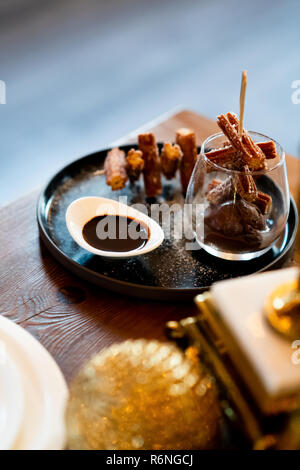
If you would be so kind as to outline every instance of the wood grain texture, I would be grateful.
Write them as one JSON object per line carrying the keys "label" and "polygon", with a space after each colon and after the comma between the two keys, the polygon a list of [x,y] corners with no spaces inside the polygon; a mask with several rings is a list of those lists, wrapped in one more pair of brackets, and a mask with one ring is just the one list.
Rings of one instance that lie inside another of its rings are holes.
{"label": "wood grain texture", "polygon": [[[0,221],[1,225],[0,240],[1,251],[0,256],[1,265],[0,278],[0,313],[21,325],[34,335],[54,357],[67,379],[70,380],[78,368],[94,353],[114,342],[130,338],[164,338],[164,325],[167,320],[181,318],[195,313],[194,303],[160,303],[128,298],[88,284],[70,274],[53,259],[39,239],[36,218],[36,203],[39,189],[0,209]],[[152,123],[144,128],[152,128],[159,140],[173,139],[177,127],[190,127],[196,131],[198,143],[217,129],[216,125],[210,120],[188,111],[182,111],[164,120]],[[297,180],[298,162],[292,157],[288,157],[288,166],[292,192],[295,194],[299,184]],[[136,132],[121,141],[135,140]]]}

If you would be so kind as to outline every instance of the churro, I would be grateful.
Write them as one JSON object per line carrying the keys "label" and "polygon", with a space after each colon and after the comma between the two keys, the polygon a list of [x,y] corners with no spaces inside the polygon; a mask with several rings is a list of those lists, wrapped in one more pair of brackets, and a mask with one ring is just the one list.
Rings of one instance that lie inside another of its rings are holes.
{"label": "churro", "polygon": [[194,132],[189,129],[185,128],[180,128],[176,133],[176,142],[180,147],[182,151],[182,157],[180,167],[180,173],[182,190],[185,195],[187,189],[192,172],[197,159],[197,155],[196,136]]}
{"label": "churro", "polygon": [[126,184],[127,179],[127,175],[125,165],[126,164],[124,151],[123,151],[118,148],[114,148],[108,152],[105,160],[104,167],[106,177],[106,181],[107,185],[111,186],[112,190],[119,190],[124,188]]}
{"label": "churro", "polygon": [[138,139],[139,148],[142,153],[144,162],[144,168],[143,172],[144,178],[145,190],[147,197],[155,197],[160,194],[161,194],[162,190],[159,155],[154,134],[152,133],[148,133],[144,134],[139,134]]}

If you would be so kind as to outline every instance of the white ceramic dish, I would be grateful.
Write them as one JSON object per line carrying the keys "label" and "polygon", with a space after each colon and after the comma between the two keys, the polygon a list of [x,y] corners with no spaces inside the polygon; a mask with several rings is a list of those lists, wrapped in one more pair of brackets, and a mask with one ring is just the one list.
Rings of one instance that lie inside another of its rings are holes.
{"label": "white ceramic dish", "polygon": [[7,353],[4,341],[0,339],[0,450],[11,449],[16,441],[23,420],[24,404],[24,397],[22,384],[20,375],[16,366]]}
{"label": "white ceramic dish", "polygon": [[5,347],[8,356],[17,368],[22,385],[24,403],[22,417],[17,436],[12,445],[12,449],[33,450],[46,450],[63,449],[65,445],[65,408],[68,396],[67,386],[60,370],[51,356],[37,340],[21,327],[0,315],[0,338]]}
{"label": "white ceramic dish", "polygon": [[[96,255],[112,258],[126,258],[135,256],[139,256],[152,251],[158,247],[162,242],[164,238],[164,234],[162,229],[158,223],[140,211],[117,201],[105,198],[97,197],[84,197],[76,200],[71,203],[66,212],[66,223],[70,234],[77,244],[86,250]],[[83,237],[82,232],[84,225],[93,218],[102,215],[118,215],[131,218],[143,223],[150,229],[150,237],[146,244],[141,248],[125,252],[105,251],[97,249],[88,244]]]}

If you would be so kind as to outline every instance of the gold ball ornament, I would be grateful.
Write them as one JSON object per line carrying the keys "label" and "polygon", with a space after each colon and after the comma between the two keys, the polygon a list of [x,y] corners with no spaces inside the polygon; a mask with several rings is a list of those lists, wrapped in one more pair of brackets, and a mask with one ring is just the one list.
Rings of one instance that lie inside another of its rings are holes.
{"label": "gold ball ornament", "polygon": [[169,449],[205,449],[214,447],[218,433],[221,415],[214,378],[205,370],[191,349],[184,353],[171,343],[142,340],[131,340],[119,344],[115,344],[93,357],[79,373],[71,385],[69,402],[67,409],[67,423],[68,445],[69,449],[95,449],[123,450],[146,449],[150,450]]}

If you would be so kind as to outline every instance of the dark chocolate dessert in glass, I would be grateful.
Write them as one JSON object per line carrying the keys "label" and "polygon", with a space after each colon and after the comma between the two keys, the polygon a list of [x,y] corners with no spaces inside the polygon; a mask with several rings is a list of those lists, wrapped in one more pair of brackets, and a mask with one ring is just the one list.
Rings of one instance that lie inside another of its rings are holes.
{"label": "dark chocolate dessert in glass", "polygon": [[256,132],[244,131],[239,135],[238,128],[239,121],[234,113],[218,116],[218,124],[223,132],[211,136],[203,142],[200,155],[194,169],[187,192],[186,203],[192,206],[197,206],[197,211],[190,210],[192,227],[196,238],[201,247],[214,256],[229,260],[250,260],[263,254],[271,248],[283,233],[287,221],[289,210],[289,192],[285,159],[285,155],[280,145],[272,139]]}

